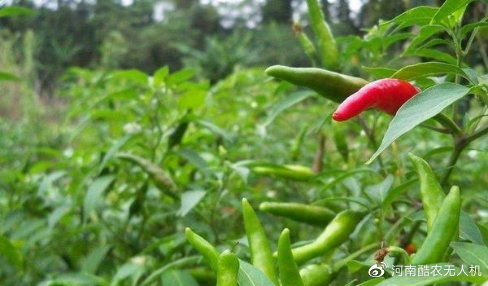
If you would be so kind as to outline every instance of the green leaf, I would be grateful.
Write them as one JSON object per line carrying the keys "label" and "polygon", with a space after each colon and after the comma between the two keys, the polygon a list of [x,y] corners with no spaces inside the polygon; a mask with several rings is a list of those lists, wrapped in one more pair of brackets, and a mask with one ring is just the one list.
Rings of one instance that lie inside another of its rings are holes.
{"label": "green leaf", "polygon": [[270,111],[264,124],[264,126],[266,126],[272,123],[277,116],[282,112],[288,108],[314,95],[315,94],[308,91],[298,91],[300,92],[295,92],[281,100],[272,107]]}
{"label": "green leaf", "polygon": [[406,66],[394,73],[391,77],[400,79],[409,80],[414,80],[420,78],[436,75],[443,74],[458,74],[467,78],[467,77],[463,70],[455,65],[439,62],[425,62]]}
{"label": "green leaf", "polygon": [[429,6],[419,6],[406,11],[393,19],[381,24],[386,25],[393,23],[400,25],[401,27],[405,27],[413,25],[421,25],[429,23],[438,10],[438,8]]}
{"label": "green leaf", "polygon": [[404,54],[409,55],[410,55],[428,58],[434,59],[435,60],[444,62],[449,63],[454,65],[457,64],[457,59],[452,56],[451,55],[441,51],[432,49],[424,48],[420,48],[413,51],[409,51]]}
{"label": "green leaf", "polygon": [[143,72],[139,70],[135,69],[129,69],[131,70],[126,70],[114,72],[114,78],[123,79],[133,81],[142,85],[144,85],[148,83],[148,75]]}
{"label": "green leaf", "polygon": [[464,72],[466,78],[472,83],[476,85],[479,84],[478,76],[476,70],[475,70],[471,68],[463,68],[463,74]]}
{"label": "green leaf", "polygon": [[215,124],[207,120],[200,119],[194,122],[209,130],[213,133],[221,137],[225,140],[228,141],[232,141],[232,135],[228,132]]}
{"label": "green leaf", "polygon": [[81,271],[86,273],[95,274],[98,268],[110,249],[111,247],[107,245],[105,245],[93,249],[82,261],[81,266]]}
{"label": "green leaf", "polygon": [[113,277],[111,285],[116,286],[114,285],[118,285],[118,282],[122,280],[129,280],[129,278],[134,278],[140,276],[144,271],[144,265],[139,263],[128,262],[119,267],[117,271]]}
{"label": "green leaf", "polygon": [[138,285],[144,286],[148,285],[152,285],[151,282],[152,282],[157,278],[166,272],[174,268],[179,267],[183,267],[187,266],[192,265],[202,260],[200,255],[196,256],[190,256],[184,257],[168,263],[152,272],[143,282]]}
{"label": "green leaf", "polygon": [[463,211],[461,213],[459,226],[460,228],[460,237],[463,239],[468,240],[472,242],[480,245],[484,245],[484,243],[482,235],[480,231],[480,230],[475,222],[468,213],[467,213]]}
{"label": "green leaf", "polygon": [[267,278],[265,274],[250,264],[242,260],[239,260],[240,267],[238,277],[239,286],[274,286],[274,284]]}
{"label": "green leaf", "polygon": [[181,149],[183,150],[178,150],[176,153],[180,156],[185,159],[205,174],[207,175],[210,173],[208,165],[206,161],[196,152],[192,150],[188,149]]}
{"label": "green leaf", "polygon": [[192,191],[188,191],[183,193],[181,199],[181,204],[180,208],[177,213],[178,215],[183,217],[184,216],[189,212],[202,200],[206,193],[205,191],[199,190],[194,190]]}
{"label": "green leaf", "polygon": [[463,37],[464,36],[471,31],[479,27],[488,27],[488,23],[485,19],[485,21],[477,22],[468,24],[464,26],[460,29],[460,33]]}
{"label": "green leaf", "polygon": [[97,178],[91,183],[85,196],[83,207],[85,219],[89,217],[93,211],[100,207],[103,200],[103,194],[109,187],[115,178],[113,175],[106,175]]}
{"label": "green leaf", "polygon": [[444,30],[445,29],[443,26],[439,25],[427,25],[421,27],[418,33],[412,40],[410,44],[407,49],[411,51],[412,50],[417,47],[426,40],[430,38],[431,36]]}
{"label": "green leaf", "polygon": [[[12,74],[3,72],[0,72],[0,81],[18,81],[19,79],[18,77]],[[1,9],[0,11],[1,13]]]}
{"label": "green leaf", "polygon": [[416,179],[412,179],[388,191],[382,203],[382,207],[386,207],[390,205],[394,200],[404,192],[418,180]]}
{"label": "green leaf", "polygon": [[18,270],[22,269],[23,262],[23,258],[21,253],[17,247],[6,237],[2,235],[0,235],[0,256],[2,256],[15,266]]}
{"label": "green leaf", "polygon": [[395,70],[390,68],[378,67],[363,67],[364,70],[375,77],[376,78],[387,78],[392,76],[395,72]]}
{"label": "green leaf", "polygon": [[66,204],[64,205],[58,206],[54,211],[50,213],[47,219],[49,229],[50,228],[54,228],[61,218],[62,218],[71,210],[71,206],[70,204]]}
{"label": "green leaf", "polygon": [[411,33],[409,32],[407,33],[396,33],[394,34],[383,38],[383,42],[382,42],[384,49],[386,49],[393,44],[401,40],[410,38],[411,37]]}
{"label": "green leaf", "polygon": [[370,186],[366,189],[367,193],[374,198],[376,202],[382,204],[388,196],[389,191],[390,191],[394,181],[394,177],[392,175],[388,175],[382,182],[376,185]]}
{"label": "green leaf", "polygon": [[204,105],[207,92],[206,90],[202,89],[193,88],[181,95],[178,100],[178,108],[181,110],[191,109],[195,109],[200,107]]}
{"label": "green leaf", "polygon": [[126,135],[120,139],[115,142],[108,150],[105,154],[101,162],[98,167],[98,173],[102,172],[102,171],[105,167],[108,161],[113,158],[114,155],[128,142],[131,137],[131,135]]}
{"label": "green leaf", "polygon": [[174,270],[169,270],[162,275],[162,285],[167,286],[198,286],[198,284],[196,280],[186,271]]}
{"label": "green leaf", "polygon": [[429,88],[413,97],[400,108],[390,123],[388,128],[378,149],[372,156],[366,164],[370,163],[390,145],[395,140],[412,129],[416,126],[440,113],[445,108],[466,95],[469,91],[469,88],[458,84],[450,83],[443,83]]}
{"label": "green leaf", "polygon": [[474,0],[446,0],[434,16],[432,20],[432,22],[440,22],[446,17],[452,14],[458,10],[466,7],[469,3],[473,1]]}
{"label": "green leaf", "polygon": [[182,69],[170,75],[168,79],[168,83],[172,85],[176,85],[177,84],[188,80],[192,78],[195,74],[194,70],[188,69]]}
{"label": "green leaf", "polygon": [[15,6],[8,6],[10,7],[5,7],[0,9],[0,18],[4,17],[21,16],[29,16],[34,14],[35,12],[31,9],[23,7]]}
{"label": "green leaf", "polygon": [[164,67],[158,69],[153,75],[153,86],[156,88],[160,87],[165,81],[167,78],[169,74],[169,68],[168,66],[164,66]]}
{"label": "green leaf", "polygon": [[472,243],[458,242],[452,242],[451,245],[455,252],[462,260],[465,264],[472,265],[479,265],[482,273],[486,276],[488,276],[488,247]]}

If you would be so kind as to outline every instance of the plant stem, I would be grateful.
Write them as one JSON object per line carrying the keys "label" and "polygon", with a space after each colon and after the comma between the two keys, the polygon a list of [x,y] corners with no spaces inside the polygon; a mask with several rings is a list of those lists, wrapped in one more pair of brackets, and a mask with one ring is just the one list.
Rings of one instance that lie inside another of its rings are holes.
{"label": "plant stem", "polygon": [[342,259],[335,263],[332,268],[333,268],[333,272],[335,272],[339,271],[342,267],[346,266],[349,262],[355,259],[361,255],[371,250],[380,246],[381,245],[377,242],[373,243],[365,246],[357,251]]}
{"label": "plant stem", "polygon": [[389,248],[388,246],[388,251],[391,253],[399,255],[402,259],[404,264],[407,265],[411,264],[410,263],[410,257],[408,253],[402,248],[395,246],[390,246]]}
{"label": "plant stem", "polygon": [[477,131],[473,133],[467,137],[466,136],[466,140],[468,144],[473,141],[484,135],[488,134],[488,125],[481,128]]}
{"label": "plant stem", "polygon": [[470,143],[484,135],[488,134],[488,125],[474,132],[470,136],[465,136],[455,137],[455,141],[453,153],[452,153],[448,164],[447,169],[442,178],[442,185],[444,186],[446,185],[454,167],[462,152]]}
{"label": "plant stem", "polygon": [[[376,150],[378,147],[379,146],[376,140],[375,136],[373,132],[367,125],[363,118],[360,116],[358,116],[358,121],[360,125],[364,131],[372,147]],[[378,162],[380,166],[381,170],[385,173],[386,176],[386,171],[384,167],[383,160],[382,162],[381,156],[378,156]]]}
{"label": "plant stem", "polygon": [[433,117],[433,118],[445,127],[449,129],[453,135],[461,135],[462,133],[462,131],[460,127],[451,119],[445,115],[441,113],[440,113]]}
{"label": "plant stem", "polygon": [[465,138],[462,139],[464,140],[455,139],[455,142],[453,151],[451,155],[448,163],[447,168],[442,178],[441,184],[444,186],[446,185],[454,167],[456,165],[458,158],[459,160],[460,155],[467,144],[465,142]]}

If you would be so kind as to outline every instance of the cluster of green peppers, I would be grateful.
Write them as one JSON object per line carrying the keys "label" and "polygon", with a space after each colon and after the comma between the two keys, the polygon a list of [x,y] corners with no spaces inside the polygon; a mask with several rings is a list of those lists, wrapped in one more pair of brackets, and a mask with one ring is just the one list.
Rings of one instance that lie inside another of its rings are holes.
{"label": "cluster of green peppers", "polygon": [[[290,232],[287,228],[281,233],[278,243],[277,252],[273,255],[268,238],[256,213],[247,200],[243,198],[242,205],[242,211],[245,229],[249,245],[252,264],[266,275],[276,285],[289,286],[313,286],[326,285],[340,268],[340,265],[317,264],[307,265],[301,269],[298,267],[313,259],[326,255],[348,240],[365,214],[349,210],[345,210],[337,214],[333,211],[324,207],[294,203],[265,202],[260,205],[260,209],[271,214],[314,225],[326,225],[324,231],[311,243],[295,248],[291,248]],[[448,252],[450,242],[456,239],[458,233],[461,208],[461,201],[459,188],[454,185],[446,197],[427,162],[413,154],[409,155],[418,173],[420,181],[421,197],[426,216],[428,233],[424,242],[417,252],[410,256],[401,248],[394,246],[387,248],[387,253],[400,253],[404,258],[404,264],[422,265],[442,262]],[[239,270],[239,261],[236,255],[226,250],[221,254],[207,241],[187,228],[186,233],[187,240],[198,250],[217,275],[217,286],[224,286],[237,285],[237,278]]]}
{"label": "cluster of green peppers", "polygon": [[[324,223],[328,226],[312,243],[292,249],[290,239],[290,232],[287,228],[280,234],[277,253],[273,255],[268,238],[256,213],[247,200],[243,198],[242,205],[242,211],[245,229],[249,245],[252,264],[261,271],[277,286],[316,286],[323,285],[331,279],[333,272],[333,268],[325,264],[316,264],[308,265],[300,270],[298,266],[312,259],[325,255],[347,241],[359,222],[363,218],[364,214],[348,210],[343,211],[336,215],[332,211],[322,207],[285,203],[262,203],[261,209],[270,211],[272,213],[312,224]],[[237,285],[237,278],[239,270],[239,261],[236,255],[226,250],[221,254],[206,240],[187,227],[186,232],[187,240],[200,252],[217,276],[217,286],[224,286]],[[304,217],[304,213],[310,215],[310,221]],[[276,271],[276,262],[277,260],[278,275]]]}
{"label": "cluster of green peppers", "polygon": [[[348,240],[365,214],[349,210],[339,212],[320,206],[291,203],[265,202],[260,205],[259,209],[270,214],[317,226],[326,226],[323,232],[311,243],[292,249],[290,238],[290,230],[284,229],[279,237],[277,251],[274,255],[265,231],[255,212],[247,200],[243,198],[242,205],[243,219],[250,250],[252,264],[264,273],[275,286],[313,286],[326,285],[333,279],[336,272],[345,265],[344,261],[331,265],[325,263],[304,265],[307,261],[328,255],[342,244]],[[273,66],[266,70],[267,74],[278,79],[287,81],[293,84],[311,89],[326,98],[336,103],[341,103],[354,94],[341,109],[347,119],[369,107],[378,107],[392,115],[409,98],[415,95],[419,90],[407,82],[389,79],[371,83],[363,79],[320,68],[295,68],[283,66]],[[383,249],[385,254],[400,254],[405,264],[420,265],[444,262],[449,251],[449,244],[458,237],[461,208],[460,190],[455,185],[446,196],[427,162],[413,154],[409,154],[420,180],[420,192],[427,223],[427,237],[417,252],[411,255],[399,246],[391,246]],[[317,40],[317,49],[298,24],[294,23],[294,29],[301,44],[313,63],[319,62],[323,66],[336,71],[339,65],[337,48],[335,41],[322,13],[317,0],[307,0],[311,25]],[[217,275],[217,286],[236,286],[239,270],[239,261],[236,255],[226,250],[221,254],[206,240],[187,229],[186,234],[187,239],[202,255]],[[316,174],[308,167],[293,165],[254,164],[250,166],[253,172],[259,175],[270,175],[290,179],[304,181],[312,180]],[[333,140],[344,161],[348,161],[348,148],[341,128],[334,128]],[[394,106],[388,103],[384,109],[378,99],[391,100],[391,90],[405,90],[405,97]],[[356,257],[376,247],[380,244],[375,243],[351,255]],[[301,140],[305,131],[303,129],[297,141]]]}

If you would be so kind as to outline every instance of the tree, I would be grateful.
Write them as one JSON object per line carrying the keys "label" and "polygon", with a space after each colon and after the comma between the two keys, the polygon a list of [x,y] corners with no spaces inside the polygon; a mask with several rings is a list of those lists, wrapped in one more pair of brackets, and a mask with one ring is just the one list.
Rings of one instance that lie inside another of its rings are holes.
{"label": "tree", "polygon": [[267,0],[267,1],[262,10],[263,18],[263,23],[269,23],[273,22],[278,23],[290,23],[292,16],[292,9],[291,0]]}

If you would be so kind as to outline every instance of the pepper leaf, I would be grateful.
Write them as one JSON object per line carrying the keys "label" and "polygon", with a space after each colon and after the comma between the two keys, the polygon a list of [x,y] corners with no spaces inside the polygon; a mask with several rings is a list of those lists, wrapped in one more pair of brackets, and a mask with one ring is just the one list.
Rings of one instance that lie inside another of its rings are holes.
{"label": "pepper leaf", "polygon": [[0,81],[8,81],[6,80],[12,81],[16,81],[20,79],[16,76],[12,74],[3,72],[0,71]]}
{"label": "pepper leaf", "polygon": [[0,18],[3,17],[26,16],[30,16],[34,14],[35,14],[34,10],[25,7],[15,6],[10,6],[8,7],[4,7],[0,9]]}
{"label": "pepper leaf", "polygon": [[278,115],[288,108],[292,107],[293,105],[297,104],[310,97],[314,95],[314,93],[313,92],[305,91],[298,91],[300,92],[296,92],[289,96],[281,100],[272,107],[264,124],[264,126],[267,126],[271,124]]}
{"label": "pepper leaf", "polygon": [[481,271],[485,276],[488,275],[488,247],[472,243],[458,242],[454,242],[450,244],[454,250],[464,263],[471,265],[476,265],[480,266]]}
{"label": "pepper leaf", "polygon": [[412,129],[416,126],[442,112],[442,110],[469,93],[469,88],[458,84],[450,83],[442,83],[440,84],[429,88],[413,97],[402,106],[390,123],[388,128],[379,148],[372,156],[366,164],[370,164],[380,154],[395,140]]}
{"label": "pepper leaf", "polygon": [[239,285],[246,286],[274,286],[274,285],[265,274],[258,269],[252,265],[243,260],[239,260],[240,266],[238,277]]}
{"label": "pepper leaf", "polygon": [[446,17],[450,15],[458,10],[463,8],[473,1],[474,0],[446,0],[434,16],[432,22],[439,22]]}
{"label": "pepper leaf", "polygon": [[406,66],[394,73],[391,77],[400,79],[409,80],[413,80],[424,77],[442,74],[452,73],[453,74],[458,74],[468,79],[469,79],[463,70],[456,66],[451,64],[439,62],[427,62],[423,63],[415,64]]}
{"label": "pepper leaf", "polygon": [[393,23],[400,25],[402,28],[414,25],[420,25],[427,24],[431,21],[432,17],[436,14],[439,8],[428,6],[418,6],[406,11],[403,13],[397,16],[393,19],[383,23],[380,25],[387,25]]}

